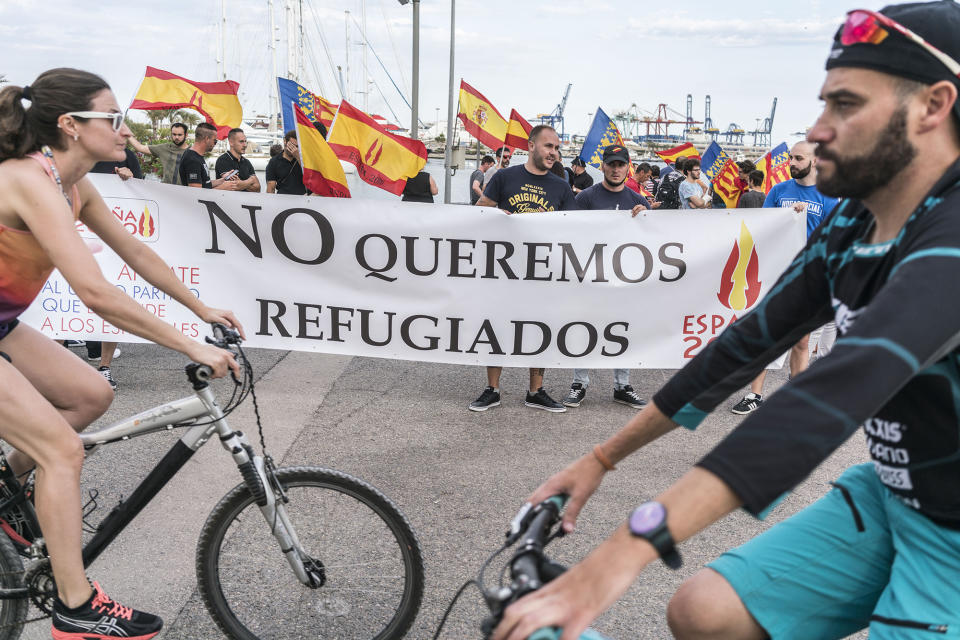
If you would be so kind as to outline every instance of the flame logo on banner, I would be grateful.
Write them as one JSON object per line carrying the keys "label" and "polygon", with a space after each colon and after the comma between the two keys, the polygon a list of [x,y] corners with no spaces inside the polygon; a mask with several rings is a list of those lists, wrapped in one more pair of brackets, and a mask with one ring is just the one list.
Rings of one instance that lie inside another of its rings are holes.
{"label": "flame logo on banner", "polygon": [[383,149],[383,144],[381,138],[379,136],[371,145],[367,151],[364,160],[366,165],[371,166],[375,165],[380,159]]}
{"label": "flame logo on banner", "polygon": [[155,232],[155,226],[153,218],[147,206],[145,204],[144,210],[140,217],[139,221],[138,230],[140,235],[145,238],[151,237]]}
{"label": "flame logo on banner", "polygon": [[718,299],[724,307],[738,311],[751,307],[758,299],[761,289],[761,283],[758,278],[759,260],[754,241],[745,223],[741,222],[739,239],[735,241],[722,273]]}

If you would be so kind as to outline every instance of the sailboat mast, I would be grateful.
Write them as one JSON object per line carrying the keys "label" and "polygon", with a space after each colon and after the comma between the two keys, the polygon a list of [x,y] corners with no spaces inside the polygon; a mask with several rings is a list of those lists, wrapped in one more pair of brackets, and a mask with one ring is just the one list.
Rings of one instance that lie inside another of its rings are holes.
{"label": "sailboat mast", "polygon": [[368,97],[369,95],[369,79],[367,63],[367,49],[368,45],[367,38],[366,7],[366,0],[361,0],[361,24],[363,41],[362,56],[362,63],[364,104],[364,112],[369,113]]}
{"label": "sailboat mast", "polygon": [[274,0],[268,0],[268,10],[270,18],[269,47],[271,51],[272,73],[272,77],[270,82],[269,107],[270,111],[269,126],[271,131],[276,131],[277,127],[277,121],[279,110],[279,97],[277,91],[277,37],[275,21],[274,4]]}
{"label": "sailboat mast", "polygon": [[353,96],[350,93],[350,11],[345,9],[345,64],[346,86],[346,98],[348,95],[350,100],[353,100]]}

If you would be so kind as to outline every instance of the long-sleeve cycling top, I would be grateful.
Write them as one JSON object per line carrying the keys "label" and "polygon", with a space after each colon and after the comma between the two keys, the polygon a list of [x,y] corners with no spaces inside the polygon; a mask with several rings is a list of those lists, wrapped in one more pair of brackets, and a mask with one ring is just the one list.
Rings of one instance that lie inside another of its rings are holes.
{"label": "long-sleeve cycling top", "polygon": [[692,429],[720,403],[811,330],[834,318],[840,335],[832,352],[787,383],[697,464],[717,475],[742,499],[747,510],[759,516],[785,492],[793,488],[860,426],[865,430],[869,452],[880,480],[905,503],[943,525],[960,529],[960,243],[960,159],[948,169],[892,241],[868,244],[875,219],[862,203],[851,199],[840,204],[819,228],[758,306],[723,332],[654,396],[655,405],[675,422]]}

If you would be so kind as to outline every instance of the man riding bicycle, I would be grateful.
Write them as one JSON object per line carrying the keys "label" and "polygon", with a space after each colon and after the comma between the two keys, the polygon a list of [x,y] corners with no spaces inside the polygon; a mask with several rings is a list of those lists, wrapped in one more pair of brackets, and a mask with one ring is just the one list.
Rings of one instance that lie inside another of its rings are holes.
{"label": "man riding bicycle", "polygon": [[960,277],[960,37],[960,3],[945,0],[850,12],[834,40],[821,93],[826,107],[807,137],[817,145],[819,191],[847,199],[834,210],[755,310],[735,323],[661,389],[646,408],[616,434],[543,484],[529,499],[536,503],[561,492],[571,495],[563,526],[569,531],[585,501],[619,460],[678,425],[694,429],[709,413],[803,335],[834,318],[841,336],[832,353],[792,380],[653,503],[642,505],[619,530],[570,571],[510,607],[493,638],[518,640],[545,626],[563,626],[563,640],[572,640],[627,589],[643,568],[659,556],[676,567],[675,545],[741,506],[760,518],[863,424],[872,462],[847,469],[823,499],[710,564],[683,584],[668,606],[670,628],[679,638],[840,638],[868,626],[873,638],[914,638],[960,634]]}

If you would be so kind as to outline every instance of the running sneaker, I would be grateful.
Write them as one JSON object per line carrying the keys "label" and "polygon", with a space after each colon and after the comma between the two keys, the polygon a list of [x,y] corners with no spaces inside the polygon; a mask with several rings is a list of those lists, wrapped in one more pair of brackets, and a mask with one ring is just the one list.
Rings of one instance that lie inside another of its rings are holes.
{"label": "running sneaker", "polygon": [[469,410],[480,412],[485,411],[490,408],[500,406],[500,393],[491,386],[487,386],[477,400],[473,401],[469,406]]}
{"label": "running sneaker", "polygon": [[760,395],[750,392],[745,395],[743,399],[736,404],[731,410],[732,413],[742,415],[750,413],[756,410],[762,403],[762,398]]}
{"label": "running sneaker", "polygon": [[119,385],[114,381],[110,367],[106,366],[102,366],[97,369],[101,376],[105,378],[108,382],[113,390],[116,391]]}
{"label": "running sneaker", "polygon": [[94,581],[93,586],[94,592],[86,603],[74,609],[66,607],[59,598],[55,598],[51,632],[53,640],[112,640],[118,638],[129,640],[147,640],[157,635],[163,626],[162,620],[157,616],[124,606],[112,600],[103,592],[98,583]]}
{"label": "running sneaker", "polygon": [[563,405],[567,407],[579,407],[585,397],[586,389],[581,383],[573,383],[569,392],[565,399],[563,401]]}
{"label": "running sneaker", "polygon": [[528,407],[544,410],[551,412],[565,412],[566,408],[560,403],[552,399],[541,386],[535,394],[527,392],[525,404]]}
{"label": "running sneaker", "polygon": [[[90,361],[98,361],[102,359],[100,354],[94,355],[96,356],[88,354],[87,359]],[[113,359],[119,358],[122,352],[120,346],[116,347],[113,355]]]}
{"label": "running sneaker", "polygon": [[637,409],[643,408],[647,405],[647,401],[638,395],[630,385],[625,385],[620,389],[615,389],[613,396],[614,402],[618,403]]}
{"label": "running sneaker", "polygon": [[64,346],[70,348],[78,347],[82,347],[86,346],[86,342],[83,340],[75,340],[69,339],[64,341]]}

